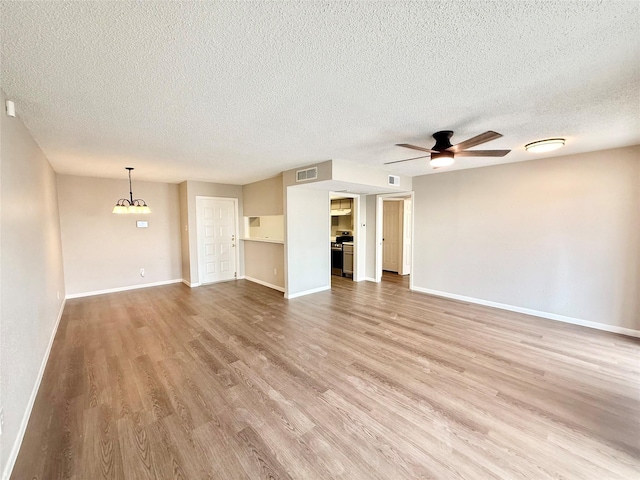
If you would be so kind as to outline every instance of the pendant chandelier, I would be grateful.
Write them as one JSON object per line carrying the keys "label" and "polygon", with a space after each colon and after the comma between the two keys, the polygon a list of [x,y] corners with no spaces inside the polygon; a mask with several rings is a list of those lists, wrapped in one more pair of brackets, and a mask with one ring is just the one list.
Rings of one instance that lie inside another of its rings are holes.
{"label": "pendant chandelier", "polygon": [[131,171],[135,169],[132,167],[125,167],[128,171],[130,191],[130,199],[124,198],[119,199],[113,209],[112,213],[117,214],[123,214],[131,213],[146,214],[152,212],[143,199],[133,199],[131,184]]}

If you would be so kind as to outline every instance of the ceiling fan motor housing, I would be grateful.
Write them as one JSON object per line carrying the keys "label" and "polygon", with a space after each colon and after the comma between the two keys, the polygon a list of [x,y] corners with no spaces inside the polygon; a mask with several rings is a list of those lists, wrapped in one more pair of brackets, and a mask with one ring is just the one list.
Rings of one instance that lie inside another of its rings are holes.
{"label": "ceiling fan motor housing", "polygon": [[450,139],[453,135],[454,131],[440,131],[433,134],[433,138],[436,140],[436,144],[434,145],[433,150],[443,151],[451,147]]}
{"label": "ceiling fan motor housing", "polygon": [[[431,155],[431,159],[434,160],[440,158],[454,158],[454,152],[446,151],[447,150],[436,153],[432,153]],[[438,148],[433,148],[436,149]]]}

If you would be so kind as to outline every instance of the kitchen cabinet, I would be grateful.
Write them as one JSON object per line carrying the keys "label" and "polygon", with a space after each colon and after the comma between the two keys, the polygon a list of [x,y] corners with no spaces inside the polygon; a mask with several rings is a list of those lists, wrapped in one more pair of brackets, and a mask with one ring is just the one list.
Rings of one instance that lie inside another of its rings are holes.
{"label": "kitchen cabinet", "polygon": [[331,209],[334,210],[340,210],[351,209],[352,207],[352,199],[348,198],[343,198],[345,199],[335,199],[331,200]]}

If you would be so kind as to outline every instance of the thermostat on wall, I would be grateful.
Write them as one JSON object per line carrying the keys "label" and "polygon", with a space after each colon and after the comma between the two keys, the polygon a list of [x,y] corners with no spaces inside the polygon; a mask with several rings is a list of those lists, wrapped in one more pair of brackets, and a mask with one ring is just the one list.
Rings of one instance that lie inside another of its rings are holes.
{"label": "thermostat on wall", "polygon": [[137,221],[136,224],[137,228],[148,228],[148,221]]}

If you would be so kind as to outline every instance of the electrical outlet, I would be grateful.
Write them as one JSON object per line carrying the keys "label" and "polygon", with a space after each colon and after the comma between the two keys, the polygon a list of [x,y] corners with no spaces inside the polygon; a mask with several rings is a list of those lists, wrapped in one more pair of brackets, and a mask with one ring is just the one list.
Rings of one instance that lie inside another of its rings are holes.
{"label": "electrical outlet", "polygon": [[4,413],[3,408],[0,408],[0,435],[2,435],[2,433],[4,422]]}
{"label": "electrical outlet", "polygon": [[140,276],[143,277],[144,277],[145,273],[145,269],[143,268],[141,268],[140,271]]}
{"label": "electrical outlet", "polygon": [[278,275],[277,274],[277,268],[274,268],[274,276]]}
{"label": "electrical outlet", "polygon": [[59,301],[60,297],[60,293],[61,292],[57,291],[57,298]]}

